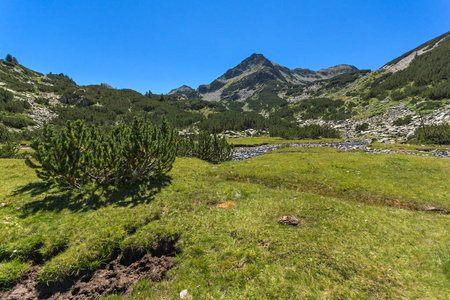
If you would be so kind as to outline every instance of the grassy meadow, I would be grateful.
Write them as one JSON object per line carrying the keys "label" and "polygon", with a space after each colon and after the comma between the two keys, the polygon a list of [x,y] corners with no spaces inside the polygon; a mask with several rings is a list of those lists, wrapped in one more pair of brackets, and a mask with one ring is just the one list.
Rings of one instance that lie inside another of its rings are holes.
{"label": "grassy meadow", "polygon": [[[212,164],[193,158],[177,158],[170,174],[172,181],[141,192],[120,191],[99,199],[88,199],[46,187],[20,159],[0,159],[0,288],[9,289],[23,273],[39,265],[39,281],[50,284],[57,283],[84,270],[97,269],[123,252],[134,249],[152,252],[161,241],[177,240],[177,265],[169,271],[165,280],[155,284],[143,279],[134,285],[131,299],[179,299],[180,290],[187,289],[192,299],[447,299],[450,294],[450,214],[426,211],[427,205],[450,211],[450,159],[398,154],[372,154],[361,152],[343,152],[330,148],[283,148],[249,160]],[[298,226],[281,225],[276,220],[285,215],[295,215],[300,221]],[[248,139],[238,142],[252,144],[267,143]],[[119,295],[107,299],[121,299]]]}

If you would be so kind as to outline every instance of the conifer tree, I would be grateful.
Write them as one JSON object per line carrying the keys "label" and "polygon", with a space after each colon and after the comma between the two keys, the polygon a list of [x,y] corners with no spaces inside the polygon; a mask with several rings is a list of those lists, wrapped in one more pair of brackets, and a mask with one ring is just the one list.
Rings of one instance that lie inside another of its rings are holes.
{"label": "conifer tree", "polygon": [[95,127],[88,128],[82,121],[68,122],[66,127],[59,130],[50,125],[46,125],[43,130],[43,139],[34,140],[31,146],[34,150],[33,159],[26,159],[27,165],[36,169],[37,175],[43,180],[60,186],[82,190],[96,190],[100,188],[106,190],[113,186],[121,186],[137,182],[146,183],[170,171],[175,158],[176,150],[175,133],[164,121],[162,126],[158,128],[148,122],[136,117],[131,126],[121,125],[108,132]]}

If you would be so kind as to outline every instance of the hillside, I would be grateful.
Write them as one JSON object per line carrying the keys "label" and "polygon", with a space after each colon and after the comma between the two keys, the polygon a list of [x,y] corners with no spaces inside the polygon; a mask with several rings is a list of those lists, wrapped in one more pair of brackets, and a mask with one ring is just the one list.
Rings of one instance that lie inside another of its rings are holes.
{"label": "hillside", "polygon": [[172,105],[170,96],[148,94],[144,95],[129,89],[115,89],[107,84],[79,86],[68,76],[63,74],[49,74],[45,75],[31,70],[19,64],[15,58],[15,62],[0,59],[0,124],[9,128],[15,132],[32,130],[40,128],[46,122],[61,125],[65,124],[67,120],[83,119],[92,125],[109,126],[121,122],[130,122],[134,116],[142,116],[150,119],[157,123],[161,121],[161,117],[165,116],[173,126],[181,129],[193,123],[204,119],[204,114],[199,111],[203,109],[221,110],[221,106],[197,100],[191,101],[178,101]]}

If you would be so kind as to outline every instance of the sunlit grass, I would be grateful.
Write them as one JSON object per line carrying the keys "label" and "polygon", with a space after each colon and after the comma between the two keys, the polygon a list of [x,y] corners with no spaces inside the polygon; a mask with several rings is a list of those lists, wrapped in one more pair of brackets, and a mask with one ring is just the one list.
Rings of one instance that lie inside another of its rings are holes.
{"label": "sunlit grass", "polygon": [[[248,160],[212,165],[194,158],[178,158],[171,173],[172,181],[159,192],[138,196],[131,193],[93,202],[45,188],[21,160],[0,160],[0,168],[8,171],[0,173],[0,225],[0,279],[8,286],[33,264],[41,265],[40,281],[53,282],[87,269],[95,269],[128,248],[150,249],[155,240],[165,236],[179,237],[177,265],[169,271],[167,279],[155,285],[146,280],[135,283],[132,299],[176,299],[181,290],[187,289],[194,299],[309,299],[420,298],[443,299],[450,293],[450,215],[420,211],[427,204],[450,210],[449,184],[450,160],[406,155],[387,155],[341,152],[335,149],[300,149],[286,148]],[[277,222],[282,215],[294,215],[301,221],[298,227],[282,225]]]}

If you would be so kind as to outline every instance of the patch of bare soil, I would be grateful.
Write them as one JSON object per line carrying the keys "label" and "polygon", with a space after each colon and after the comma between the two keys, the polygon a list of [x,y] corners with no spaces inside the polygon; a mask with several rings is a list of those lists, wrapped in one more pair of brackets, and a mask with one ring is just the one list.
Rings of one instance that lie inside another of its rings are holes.
{"label": "patch of bare soil", "polygon": [[137,252],[128,252],[107,264],[106,266],[93,272],[83,274],[75,278],[68,280],[62,284],[50,287],[41,284],[37,282],[39,267],[34,267],[26,274],[25,274],[13,288],[7,291],[0,291],[0,300],[16,300],[47,299],[51,300],[62,299],[98,299],[107,295],[122,293],[126,295],[132,292],[131,286],[140,279],[146,278],[154,282],[163,280],[167,271],[175,265],[175,258],[171,256],[176,253],[170,245],[166,250],[165,247],[158,247],[153,256]]}

